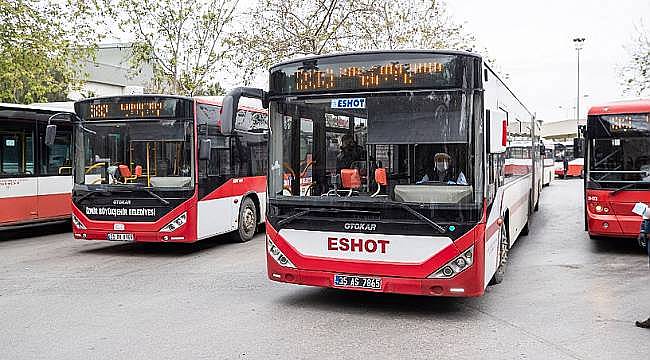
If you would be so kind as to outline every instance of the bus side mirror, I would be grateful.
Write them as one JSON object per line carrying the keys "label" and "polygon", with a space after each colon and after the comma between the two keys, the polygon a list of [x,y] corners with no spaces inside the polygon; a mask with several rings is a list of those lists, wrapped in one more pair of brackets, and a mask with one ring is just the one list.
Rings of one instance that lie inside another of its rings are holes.
{"label": "bus side mirror", "polygon": [[220,118],[221,120],[221,133],[224,135],[230,135],[234,126],[235,118],[236,114],[235,109],[239,106],[234,102],[238,103],[239,98],[236,102],[234,96],[226,95],[223,99]]}
{"label": "bus side mirror", "polygon": [[210,161],[211,159],[211,140],[209,139],[203,139],[200,141],[199,150],[199,160],[203,160]]}
{"label": "bus side mirror", "polygon": [[232,90],[223,98],[221,112],[221,133],[224,135],[228,135],[232,134],[239,107],[239,101],[242,96],[255,99],[259,99],[261,101],[264,108],[268,107],[267,93],[261,89],[243,87],[239,87]]}
{"label": "bus side mirror", "polygon": [[56,136],[57,126],[53,124],[50,124],[46,126],[45,140],[45,144],[48,146],[52,146],[54,144]]}

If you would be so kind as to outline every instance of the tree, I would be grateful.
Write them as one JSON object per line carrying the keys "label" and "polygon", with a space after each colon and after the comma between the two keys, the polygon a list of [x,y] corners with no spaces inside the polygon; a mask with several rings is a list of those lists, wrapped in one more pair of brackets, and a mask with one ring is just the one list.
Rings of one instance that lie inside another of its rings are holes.
{"label": "tree", "polygon": [[117,20],[118,27],[123,33],[132,34],[134,41],[132,65],[136,68],[144,62],[152,63],[154,70],[154,91],[188,95],[208,93],[214,90],[215,75],[230,52],[225,40],[228,35],[227,30],[233,20],[238,1],[234,0],[104,0],[104,8],[107,14]]}
{"label": "tree", "polygon": [[620,74],[625,93],[639,96],[650,95],[650,32],[642,25],[637,28],[637,33],[630,48],[631,57],[628,63],[622,67]]}
{"label": "tree", "polygon": [[93,28],[89,24],[88,20],[93,10],[82,1],[73,0],[57,1],[15,0],[0,0],[0,101],[4,102],[27,103],[66,100],[68,92],[79,88],[84,77],[82,66],[83,61],[93,56],[95,42],[97,38]]}
{"label": "tree", "polygon": [[278,62],[302,55],[313,54],[317,55],[339,51],[352,51],[368,49],[387,49],[420,48],[433,49],[444,48],[467,49],[475,46],[475,39],[465,32],[463,26],[453,22],[447,13],[444,2],[435,0],[396,0],[390,3],[377,0],[318,0],[307,3],[300,0],[263,0],[247,14],[248,19],[244,22],[251,25],[234,33],[231,39],[231,44],[239,49],[236,53],[235,64],[243,69],[243,82],[250,82],[259,69],[265,69]]}
{"label": "tree", "polygon": [[476,39],[464,30],[463,25],[455,23],[447,13],[445,3],[439,0],[395,0],[391,2],[382,2],[378,3],[369,21],[364,19],[356,24],[362,32],[363,43],[359,44],[361,48],[369,49],[401,49],[408,48],[431,49],[438,49],[442,48],[464,50],[473,49],[476,45]]}

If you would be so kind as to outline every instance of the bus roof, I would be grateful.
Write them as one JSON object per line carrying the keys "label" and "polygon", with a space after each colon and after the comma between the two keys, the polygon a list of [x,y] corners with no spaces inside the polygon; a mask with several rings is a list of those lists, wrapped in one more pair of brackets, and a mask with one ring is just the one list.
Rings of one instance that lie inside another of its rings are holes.
{"label": "bus roof", "polygon": [[36,103],[28,105],[21,104],[7,103],[0,103],[0,110],[31,110],[53,112],[68,112],[73,113],[74,111],[73,102],[56,102],[52,103]]}
{"label": "bus roof", "polygon": [[619,114],[644,113],[650,113],[650,99],[640,99],[636,100],[628,100],[612,102],[605,104],[591,107],[587,115],[596,115]]}
{"label": "bus roof", "polygon": [[[261,101],[257,99],[253,99],[242,97],[239,102],[239,109],[242,110],[252,111],[253,112],[266,113],[266,110],[262,106]],[[199,96],[195,97],[198,102],[221,106],[223,101],[224,96]]]}
{"label": "bus roof", "polygon": [[462,55],[475,57],[481,59],[481,55],[469,51],[449,50],[444,49],[436,50],[408,49],[396,50],[390,50],[372,50],[348,52],[342,52],[319,55],[306,55],[293,58],[276,64],[270,67],[272,72],[274,68],[290,64],[307,60],[319,59],[337,57],[341,57],[353,55],[388,54],[407,54],[412,53],[425,54]]}

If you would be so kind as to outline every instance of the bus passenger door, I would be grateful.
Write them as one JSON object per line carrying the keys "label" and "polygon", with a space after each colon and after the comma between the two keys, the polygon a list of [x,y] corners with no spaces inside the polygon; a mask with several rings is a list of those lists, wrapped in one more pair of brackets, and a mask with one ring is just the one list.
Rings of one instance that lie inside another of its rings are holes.
{"label": "bus passenger door", "polygon": [[15,123],[4,128],[0,132],[0,224],[34,221],[38,217],[37,204],[37,179],[34,175],[34,128],[32,123]]}
{"label": "bus passenger door", "polygon": [[45,124],[39,125],[39,144],[40,150],[39,155],[38,189],[37,206],[39,219],[61,218],[68,216],[71,210],[71,191],[73,183],[72,176],[72,165],[71,142],[72,131],[69,122],[58,122],[56,136],[54,144],[50,146],[45,145],[44,140],[45,128]]}

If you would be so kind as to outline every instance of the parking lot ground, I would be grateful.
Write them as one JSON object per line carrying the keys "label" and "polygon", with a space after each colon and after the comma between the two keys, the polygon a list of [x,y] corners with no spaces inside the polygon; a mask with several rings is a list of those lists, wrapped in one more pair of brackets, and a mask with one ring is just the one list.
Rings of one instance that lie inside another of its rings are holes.
{"label": "parking lot ground", "polygon": [[650,330],[636,328],[633,321],[650,317],[650,275],[647,256],[630,240],[590,240],[583,229],[581,180],[556,181],[542,192],[540,210],[532,219],[530,235],[520,238],[512,249],[505,282],[489,289],[482,298],[456,299],[362,293],[273,283],[266,278],[263,234],[244,244],[230,243],[224,236],[192,245],[170,244],[122,244],[73,240],[69,232],[48,233],[42,229],[0,235],[0,359],[366,359],[648,359],[650,352]]}

